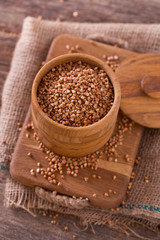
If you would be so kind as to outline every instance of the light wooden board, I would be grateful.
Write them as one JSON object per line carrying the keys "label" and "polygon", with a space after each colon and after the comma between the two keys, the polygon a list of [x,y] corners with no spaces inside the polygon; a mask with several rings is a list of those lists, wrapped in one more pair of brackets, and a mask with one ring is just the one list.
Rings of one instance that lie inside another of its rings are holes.
{"label": "light wooden board", "polygon": [[155,54],[140,54],[135,57],[132,57],[122,63],[118,69],[117,68],[116,76],[120,83],[121,87],[121,96],[122,94],[121,103],[121,108],[123,112],[133,120],[138,123],[144,126],[151,128],[160,128],[160,56]]}
{"label": "light wooden board", "polygon": [[[81,197],[85,198],[87,197],[93,205],[109,208],[118,206],[124,198],[134,163],[140,140],[142,135],[143,129],[140,125],[134,124],[132,131],[129,131],[124,134],[124,141],[122,146],[119,146],[117,150],[118,154],[118,162],[108,162],[105,158],[100,160],[97,171],[93,171],[88,168],[80,170],[78,177],[73,177],[64,173],[65,179],[61,179],[57,173],[56,177],[63,185],[59,187],[51,184],[40,175],[31,176],[30,169],[36,169],[36,162],[40,162],[43,167],[47,167],[48,163],[45,158],[45,154],[40,151],[38,147],[38,143],[33,139],[32,133],[30,133],[30,138],[26,138],[26,131],[24,127],[27,123],[31,121],[31,116],[29,111],[16,146],[11,164],[11,168],[10,171],[13,178],[17,181],[25,185],[34,187],[35,186],[40,186],[44,188],[71,196]],[[120,59],[124,60],[126,55],[133,56],[137,54],[113,47],[98,43],[90,44],[85,40],[75,37],[64,35],[58,37],[52,44],[47,60],[64,53],[67,53],[66,44],[72,45],[79,44],[81,47],[81,51],[101,58],[104,53],[108,56],[111,55],[119,55]],[[110,188],[117,193],[115,194],[109,194],[109,197],[104,197],[104,193],[109,191]],[[99,180],[91,178],[92,173],[94,173],[103,177]],[[124,161],[124,156],[127,152],[131,158],[129,162]],[[86,182],[84,181],[83,177],[89,177],[90,181]],[[31,152],[33,156],[32,158],[27,156],[27,152]],[[117,175],[117,179],[113,181],[113,175]],[[92,196],[96,193],[96,198]]]}

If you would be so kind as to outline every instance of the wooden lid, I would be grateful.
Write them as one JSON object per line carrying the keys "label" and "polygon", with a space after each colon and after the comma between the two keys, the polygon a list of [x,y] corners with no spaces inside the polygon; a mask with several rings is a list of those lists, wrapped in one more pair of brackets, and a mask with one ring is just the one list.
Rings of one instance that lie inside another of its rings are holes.
{"label": "wooden lid", "polygon": [[160,128],[160,56],[153,54],[140,54],[139,56],[131,58],[123,62],[117,70],[116,73],[116,77],[119,81],[121,86],[121,96],[122,94],[121,104],[120,108],[126,115],[136,122],[146,127],[153,128]]}

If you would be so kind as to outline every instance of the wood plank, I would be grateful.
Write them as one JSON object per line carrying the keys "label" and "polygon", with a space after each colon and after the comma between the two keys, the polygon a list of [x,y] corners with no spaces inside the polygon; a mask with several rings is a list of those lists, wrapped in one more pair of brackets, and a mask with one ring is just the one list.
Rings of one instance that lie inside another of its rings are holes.
{"label": "wood plank", "polygon": [[[27,131],[24,126],[31,122],[30,112],[29,112],[24,124],[23,128],[15,148],[10,168],[11,177],[17,181],[25,185],[32,186],[38,186],[67,195],[85,198],[88,198],[93,205],[109,208],[116,207],[121,203],[125,196],[126,191],[131,174],[142,133],[144,128],[134,123],[132,131],[127,131],[124,135],[123,145],[118,147],[116,150],[118,155],[117,160],[119,162],[114,162],[114,156],[111,162],[108,161],[105,154],[104,154],[102,159],[99,160],[97,171],[94,171],[89,168],[80,169],[77,177],[74,177],[66,173],[66,167],[63,168],[64,175],[64,179],[61,179],[60,173],[56,173],[56,180],[61,183],[61,187],[50,183],[39,174],[35,176],[31,176],[30,169],[37,169],[36,163],[40,161],[42,168],[49,168],[48,162],[45,158],[46,154],[39,149],[38,144],[33,137],[33,132],[30,130],[30,138],[26,138]],[[95,42],[92,44],[87,40],[69,35],[61,35],[54,40],[49,51],[49,55],[47,57],[47,61],[55,56],[67,53],[66,45],[69,43],[70,47],[74,47],[77,43],[80,47],[77,52],[83,52],[102,59],[104,54],[108,56],[117,54],[120,59],[120,63],[129,56],[134,56],[139,54],[124,50],[118,48]],[[92,173],[102,177],[102,179],[92,179]],[[124,157],[127,152],[131,160],[127,163]],[[90,181],[85,182],[83,177],[87,177]],[[32,157],[27,156],[28,151],[32,153]],[[103,193],[107,193],[110,195],[106,198]],[[113,193],[109,194],[109,189],[112,189]],[[113,180],[113,176],[117,176],[116,180]],[[121,121],[121,115],[119,115],[119,121]],[[103,147],[100,151],[104,151]],[[97,197],[93,197],[95,193]]]}
{"label": "wood plank", "polygon": [[[139,2],[134,0],[129,2],[126,0],[115,0],[117,1],[109,0],[105,1],[105,0],[100,1],[96,0],[81,0],[77,1],[73,0],[64,0],[64,2],[48,0],[47,1],[37,0],[32,1],[8,0],[1,0],[0,9],[0,29],[4,29],[8,31],[16,32],[16,33],[20,32],[21,26],[24,18],[29,15],[30,16],[38,17],[40,15],[45,19],[54,20],[58,17],[60,17],[62,21],[90,22],[111,22],[134,23],[158,23],[160,19],[160,7],[158,0],[147,1],[149,0],[143,0]],[[78,11],[79,15],[77,18],[73,17],[73,11]]]}
{"label": "wood plank", "polygon": [[12,56],[15,45],[18,38],[17,36],[9,33],[4,32],[0,32],[0,66],[0,107],[1,105],[1,96],[3,85],[7,76],[10,66]]}

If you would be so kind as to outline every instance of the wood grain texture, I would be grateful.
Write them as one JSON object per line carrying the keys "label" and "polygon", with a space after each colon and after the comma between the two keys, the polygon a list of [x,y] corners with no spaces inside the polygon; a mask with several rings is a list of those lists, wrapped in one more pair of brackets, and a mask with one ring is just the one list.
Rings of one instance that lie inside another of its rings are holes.
{"label": "wood grain texture", "polygon": [[[33,83],[32,92],[32,117],[35,130],[41,140],[49,149],[58,154],[63,155],[70,157],[79,157],[87,155],[97,151],[99,149],[107,142],[113,133],[115,126],[119,109],[121,96],[119,81],[115,80],[115,76],[112,70],[102,61],[94,56],[82,53],[74,53],[72,54],[65,54],[55,58],[50,61],[42,67],[36,76]],[[53,68],[58,65],[70,62],[76,62],[81,61],[98,67],[104,70],[107,74],[109,78],[113,85],[114,91],[114,101],[112,107],[107,115],[97,122],[88,126],[78,127],[73,127],[65,126],[54,121],[47,116],[42,110],[38,103],[37,98],[37,90],[40,82],[45,75]],[[59,45],[55,47],[57,47],[65,49],[65,45]],[[55,51],[56,48],[53,46],[52,51]]]}
{"label": "wood grain texture", "polygon": [[[145,0],[140,1],[138,0],[131,1],[125,0],[121,1],[105,0],[101,1],[97,0],[88,1],[84,0],[80,2],[75,0],[76,6],[81,14],[78,19],[73,18],[71,12],[75,11],[75,6],[72,0],[72,4],[67,3],[64,5],[57,0],[58,7],[54,10],[54,4],[51,11],[49,4],[50,2],[55,3],[56,1],[50,0],[43,1],[46,5],[42,8],[41,6],[42,0],[36,0],[36,4],[33,6],[30,1],[20,0],[22,1],[14,0],[1,0],[0,7],[0,12],[3,13],[3,18],[0,13],[0,71],[0,92],[8,72],[14,47],[18,38],[18,35],[21,29],[23,18],[28,15],[37,17],[37,16],[41,15],[45,18],[52,20],[59,16],[64,20],[69,21],[77,21],[86,22],[87,18],[91,22],[121,22],[128,23],[126,22],[139,23],[160,23],[160,7],[159,0],[151,0],[153,1]],[[3,198],[6,176],[6,172],[0,171],[0,238],[4,240],[16,240],[14,239],[35,240],[45,239],[49,240],[54,239],[58,240],[63,239],[72,239],[72,234],[78,234],[78,239],[85,240],[90,238],[97,240],[101,239],[114,240],[128,240],[128,236],[111,229],[106,226],[96,226],[94,227],[96,234],[93,234],[90,227],[87,231],[80,232],[72,226],[75,219],[62,216],[60,221],[64,222],[60,228],[50,224],[50,219],[46,220],[46,218],[39,216],[38,218],[34,218],[26,212],[15,209],[5,209],[3,206]],[[154,233],[144,228],[131,228],[141,235],[150,239],[158,240],[160,238],[160,234]],[[85,2],[97,3],[95,9],[91,10],[93,5],[89,6],[89,12]],[[63,231],[63,225],[68,225],[71,230],[67,233]],[[129,237],[130,240],[138,240],[139,237],[131,235]],[[83,9],[87,8],[87,13],[83,14]],[[49,12],[51,12],[49,17]]]}
{"label": "wood grain texture", "polygon": [[4,32],[0,32],[0,107],[1,105],[1,95],[4,83],[9,70],[11,60],[13,52],[15,45],[16,40],[17,42],[17,37],[14,35],[9,34]]}
{"label": "wood grain texture", "polygon": [[149,97],[156,98],[160,98],[160,70],[158,71],[149,73],[149,74],[144,76],[141,81],[141,87],[144,93],[148,95]]}
{"label": "wood grain texture", "polygon": [[[141,84],[141,80],[146,76],[151,76],[152,72],[157,72],[157,76],[160,71],[160,56],[153,54],[142,54],[131,58],[123,62],[117,70],[116,75],[117,78],[120,82],[122,95],[120,108],[126,115],[136,122],[144,126],[151,128],[160,128],[160,99],[156,98],[150,97],[150,94],[145,94]],[[154,78],[150,80],[150,84],[147,84],[148,88],[147,92],[152,90],[152,94],[158,94],[158,87],[160,84],[160,78]]]}
{"label": "wood grain texture", "polygon": [[[107,208],[116,207],[121,203],[124,198],[134,163],[139,144],[144,128],[136,124],[133,127],[132,131],[124,133],[123,145],[118,147],[116,150],[118,154],[118,163],[113,161],[111,162],[107,161],[106,156],[99,160],[97,171],[93,171],[89,168],[81,169],[77,177],[73,177],[66,174],[66,170],[64,168],[64,180],[62,180],[59,174],[56,174],[56,179],[61,182],[62,186],[58,187],[59,186],[50,183],[40,175],[36,175],[36,177],[31,176],[30,169],[36,169],[36,163],[40,162],[43,168],[49,167],[48,162],[45,158],[45,154],[39,150],[38,144],[31,134],[29,139],[27,139],[26,134],[25,125],[31,121],[30,112],[29,112],[16,145],[10,168],[10,173],[15,180],[26,185],[34,187],[35,186],[40,186],[52,191],[55,190],[66,195],[87,198],[90,200],[91,204],[98,206]],[[59,55],[66,53],[66,44],[70,42],[70,46],[74,46],[74,43],[78,44],[80,48],[79,52],[83,50],[84,54],[86,52],[89,54],[93,53],[95,57],[102,57],[104,53],[108,53],[108,45],[104,44],[100,44],[101,48],[99,49],[99,43],[90,44],[87,40],[67,35],[62,35],[53,41],[47,59],[50,59],[58,51]],[[44,128],[44,124],[51,123],[48,126],[48,133],[50,133],[55,123],[50,119],[46,121],[46,115],[42,111],[35,112],[39,106],[35,106],[33,100],[32,102],[32,118],[37,131],[40,133],[39,128]],[[43,113],[43,114],[36,118],[42,120],[44,114],[44,121],[42,125],[37,129],[37,121],[35,121],[35,114],[39,114],[41,112]],[[42,77],[40,73],[40,77],[35,83],[37,85],[33,86],[34,99],[35,101],[38,83]],[[63,134],[59,130],[59,123],[58,128],[53,130],[53,136],[55,140],[55,134]],[[105,192],[109,193],[109,188],[116,192],[116,194],[111,193],[107,199],[104,195]],[[99,180],[92,178],[92,174],[100,175],[103,178]],[[74,131],[85,135],[87,131],[83,128],[80,133],[76,127]],[[128,163],[124,158],[125,153],[128,153],[130,158]],[[47,134],[41,135],[44,144],[46,139],[48,138]],[[45,74],[52,65],[50,67],[51,61],[44,66],[49,66],[45,70]],[[107,125],[102,121],[103,125],[100,125],[102,132],[105,131],[103,127]],[[83,177],[88,177],[90,181],[85,182]],[[32,153],[32,157],[27,156],[28,151]],[[115,50],[115,47],[109,47],[109,50]],[[127,57],[130,52],[131,56],[134,53],[127,51]],[[110,120],[107,124],[111,123],[113,117],[112,115]],[[120,50],[120,52],[124,54],[126,50]],[[113,178],[114,174],[117,178],[114,182]],[[101,122],[94,124],[98,127]],[[75,135],[72,130],[70,135]],[[77,56],[73,54],[73,59]],[[103,64],[100,62],[101,66],[104,68]],[[92,195],[96,193],[96,198]],[[114,55],[112,51],[110,55]],[[117,54],[119,50],[117,47]],[[61,56],[59,60],[61,63]],[[92,125],[94,131],[94,125]],[[90,132],[90,126],[88,131]],[[109,68],[108,71],[110,73]],[[120,114],[119,117],[121,119]],[[34,115],[33,113],[34,108]]]}
{"label": "wood grain texture", "polygon": [[[20,31],[23,19],[28,15],[36,17],[41,16],[45,19],[54,20],[58,17],[60,17],[62,21],[92,22],[110,22],[145,23],[156,23],[160,21],[160,8],[158,0],[151,0],[153,1],[144,0],[137,3],[136,0],[128,2],[127,0],[115,0],[117,1],[111,0],[76,0],[66,0],[62,3],[57,0],[54,1],[50,0],[44,1],[40,0],[28,1],[14,0],[1,0],[0,9],[1,14],[0,17],[0,29],[4,29],[7,31],[13,31],[17,33]],[[73,12],[77,10],[79,14],[78,17],[73,17]]]}
{"label": "wood grain texture", "polygon": [[[65,46],[69,44],[71,46],[69,47],[74,47],[80,43],[81,45],[79,50],[75,50],[75,52],[79,52],[89,54],[98,58],[104,61],[103,55],[105,54],[106,56],[117,55],[117,53],[120,59],[120,62],[123,62],[126,58],[140,56],[136,53],[131,51],[122,49],[115,46],[108,45],[101,43],[93,41],[93,44],[88,44],[89,42],[88,40],[82,39],[79,43],[79,38],[75,37],[74,38],[70,35],[66,34],[64,34],[56,37],[54,41],[52,42],[51,47],[48,53],[48,55],[46,61],[48,61],[62,54],[66,54],[69,52],[68,51]],[[55,45],[59,45],[58,46],[62,45],[64,46],[62,50],[61,47],[57,48],[56,51],[52,51],[52,49]]]}
{"label": "wood grain texture", "polygon": [[[128,237],[124,234],[111,229],[109,226],[94,226],[95,234],[92,231],[92,227],[91,229],[90,225],[86,231],[81,231],[76,228],[72,223],[78,223],[75,217],[61,215],[58,220],[62,224],[58,227],[50,223],[51,219],[48,217],[44,217],[38,214],[38,217],[34,217],[24,211],[20,209],[7,209],[3,207],[4,188],[6,180],[6,171],[0,171],[0,240],[22,240],[20,239],[28,240],[71,240],[73,234],[77,235],[77,240],[86,240],[90,239],[99,240],[128,240]],[[148,230],[138,227],[134,227],[133,230],[142,235],[150,239],[159,240],[160,234],[152,232]],[[130,235],[129,240],[139,240],[137,236]],[[70,227],[68,232],[64,231],[64,225]]]}

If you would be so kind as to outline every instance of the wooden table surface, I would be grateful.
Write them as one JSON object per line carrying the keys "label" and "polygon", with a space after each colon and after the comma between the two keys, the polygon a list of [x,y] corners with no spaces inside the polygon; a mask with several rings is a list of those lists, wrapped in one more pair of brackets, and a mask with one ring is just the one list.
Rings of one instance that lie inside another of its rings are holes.
{"label": "wooden table surface", "polygon": [[[160,23],[160,0],[134,0],[130,1],[126,0],[64,0],[64,2],[56,0],[36,0],[32,1],[18,0],[0,0],[0,93],[1,95],[2,88],[10,67],[10,64],[14,48],[19,36],[21,30],[23,19],[28,15],[36,17],[41,16],[45,19],[54,20],[58,17],[63,21],[90,22],[106,22],[139,23]],[[0,170],[0,240],[22,240],[35,240],[72,239],[72,235],[76,234],[78,239],[88,239],[127,240],[125,239],[136,240],[140,238],[132,235],[128,237],[125,235],[116,231],[111,230],[108,226],[103,227],[97,226],[94,227],[95,235],[90,226],[87,231],[78,231],[73,225],[75,218],[64,216],[60,217],[61,226],[58,227],[50,224],[50,218],[39,216],[38,218],[34,218],[25,211],[14,209],[5,209],[3,206],[3,198],[6,175],[5,171]],[[160,235],[139,227],[140,228],[132,228],[133,230],[149,239],[160,240]],[[66,225],[69,226],[69,231],[65,232],[62,228]],[[78,11],[78,17],[73,17],[73,12]]]}

